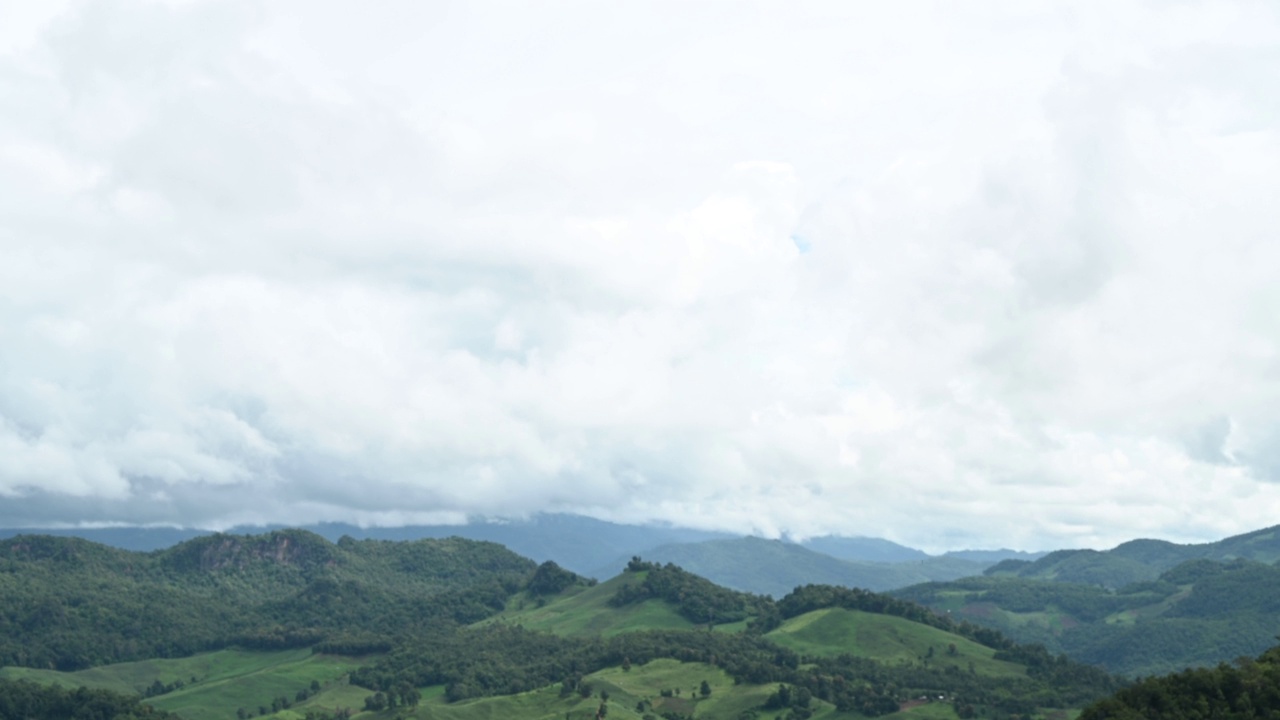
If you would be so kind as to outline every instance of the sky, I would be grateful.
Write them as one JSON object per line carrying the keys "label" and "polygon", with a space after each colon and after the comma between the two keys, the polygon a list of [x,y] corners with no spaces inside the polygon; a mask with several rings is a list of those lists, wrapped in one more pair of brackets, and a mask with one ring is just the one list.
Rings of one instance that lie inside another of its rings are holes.
{"label": "sky", "polygon": [[240,524],[332,521],[393,525],[558,512],[775,536],[865,535],[936,551],[968,547],[1109,547],[1137,536],[1201,542],[1280,523],[1280,8],[1270,2],[610,2],[61,1],[0,4],[0,526],[151,524],[220,529]]}

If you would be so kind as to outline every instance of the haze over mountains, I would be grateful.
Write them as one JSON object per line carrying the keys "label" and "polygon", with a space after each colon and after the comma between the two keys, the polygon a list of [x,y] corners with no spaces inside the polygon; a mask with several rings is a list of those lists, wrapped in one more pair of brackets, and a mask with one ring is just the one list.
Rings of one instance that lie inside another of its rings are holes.
{"label": "haze over mountains", "polygon": [[[672,562],[724,586],[744,591],[781,597],[798,585],[813,583],[859,587],[881,591],[933,580],[948,580],[978,574],[998,561],[1035,559],[1042,554],[1003,550],[965,550],[934,557],[919,550],[878,538],[825,536],[796,542],[748,537],[660,525],[623,525],[575,515],[539,514],[528,519],[508,521],[476,521],[463,525],[431,525],[363,528],[336,522],[302,527],[334,542],[346,535],[355,539],[406,540],[455,536],[495,542],[537,562],[552,560],[575,573],[604,580],[617,574],[633,555],[664,563]],[[0,529],[0,538],[28,532],[79,537],[128,550],[157,550],[206,533],[190,529],[124,527],[72,529]],[[248,527],[231,529],[231,533],[253,533],[274,528]]]}
{"label": "haze over mountains", "polygon": [[[34,686],[12,685],[14,679],[46,684],[85,684],[126,695],[141,694],[191,720],[221,720],[230,714],[297,720],[290,698],[327,720],[351,715],[384,720],[390,708],[419,718],[591,717],[577,684],[608,681],[599,705],[624,697],[629,705],[609,715],[643,720],[651,703],[672,715],[726,720],[778,707],[779,682],[805,691],[817,718],[1065,717],[1120,686],[1108,673],[1132,678],[1263,653],[1280,625],[1280,525],[1206,544],[1132,540],[1107,551],[1057,550],[1037,557],[1010,551],[972,551],[932,556],[878,539],[823,538],[818,544],[856,557],[859,549],[883,561],[833,558],[801,544],[760,538],[709,537],[683,528],[621,526],[567,515],[516,522],[361,530],[337,524],[321,528],[335,540],[305,529],[272,530],[254,535],[206,534],[149,552],[122,550],[76,537],[24,534],[0,540],[0,697],[16,694],[34,703]],[[602,582],[572,573],[551,560],[539,563],[491,540],[464,539],[463,533],[496,535],[551,553],[599,540],[578,563],[630,545],[670,541],[601,567]],[[657,699],[678,674],[683,688],[711,679],[700,705],[693,689],[680,701]],[[943,704],[922,715],[913,714],[922,688]],[[848,583],[914,583],[884,595]],[[120,542],[145,542],[146,530],[116,528]],[[700,564],[725,579],[716,583],[689,566]],[[766,592],[739,592],[741,586],[765,586]]]}
{"label": "haze over mountains", "polygon": [[[748,537],[661,525],[626,525],[575,515],[539,514],[526,519],[505,521],[478,520],[464,525],[432,525],[364,528],[334,522],[303,527],[334,542],[345,535],[357,539],[406,540],[454,536],[496,542],[538,562],[550,560],[586,577],[611,578],[635,555],[663,563],[672,562],[729,588],[780,597],[796,586],[809,583],[840,585],[882,591],[933,581],[944,581],[985,574],[1081,583],[1116,589],[1135,582],[1150,581],[1182,562],[1195,559],[1229,560],[1240,557],[1272,564],[1280,557],[1273,529],[1264,529],[1210,543],[1184,545],[1153,539],[1131,540],[1110,550],[1064,549],[1043,554],[1006,550],[958,550],[936,556],[879,538],[825,536],[796,542]],[[155,550],[207,533],[189,529],[120,527],[114,528],[0,530],[0,538],[28,532],[75,536],[130,550]],[[232,532],[251,533],[271,528],[236,528]]]}

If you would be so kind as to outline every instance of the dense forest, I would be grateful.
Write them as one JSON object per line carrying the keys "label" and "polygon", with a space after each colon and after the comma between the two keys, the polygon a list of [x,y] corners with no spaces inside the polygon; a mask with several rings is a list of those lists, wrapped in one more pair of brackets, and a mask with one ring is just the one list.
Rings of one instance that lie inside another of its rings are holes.
{"label": "dense forest", "polygon": [[901,700],[923,694],[945,694],[959,706],[990,716],[1030,713],[1038,707],[1076,707],[1115,690],[1119,685],[1103,671],[1049,656],[1042,648],[1011,647],[1003,657],[1029,665],[1028,678],[998,678],[925,664],[893,665],[847,655],[832,657],[805,657],[777,646],[756,634],[700,631],[647,631],[622,634],[611,638],[566,638],[498,624],[461,633],[446,631],[395,652],[383,660],[353,674],[352,682],[390,697],[411,688],[444,684],[448,700],[512,694],[560,682],[564,692],[574,692],[584,675],[606,667],[643,664],[659,657],[717,665],[741,684],[778,683],[804,689],[808,695],[834,704],[837,709],[875,716],[897,711]]}
{"label": "dense forest", "polygon": [[[400,542],[341,540],[335,544],[303,531],[281,531],[258,536],[205,535],[161,552],[131,553],[69,538],[22,536],[0,542],[0,664],[67,670],[149,657],[175,657],[228,646],[260,650],[308,647],[330,653],[379,653],[381,658],[351,673],[350,681],[369,690],[371,708],[417,704],[421,687],[443,686],[446,701],[509,694],[551,685],[576,693],[584,675],[609,667],[627,667],[663,657],[721,667],[735,682],[783,687],[771,702],[789,707],[815,698],[871,717],[897,710],[901,701],[922,693],[946,695],[966,715],[1005,717],[1047,706],[1077,707],[1118,687],[1108,674],[1049,654],[1043,648],[1018,646],[994,630],[952,620],[913,603],[867,591],[808,585],[779,600],[728,590],[670,564],[660,566],[634,557],[607,604],[621,610],[648,602],[664,604],[695,625],[691,630],[639,630],[610,637],[564,637],[497,622],[473,624],[499,614],[513,596],[542,601],[595,584],[549,562],[537,565],[494,544],[453,539]],[[842,608],[899,617],[972,640],[1027,668],[1025,677],[995,677],[921,661],[891,664],[847,654],[808,657],[775,645],[764,635],[784,621],[821,608]],[[714,630],[729,623],[739,631]]]}
{"label": "dense forest", "polygon": [[[1199,665],[1212,665],[1224,659],[1256,655],[1267,648],[1280,622],[1280,567],[1243,558],[1225,561],[1194,559],[1178,564],[1153,578],[1114,589],[1100,585],[997,574],[943,583],[928,583],[892,592],[895,597],[925,605],[973,623],[997,629],[1022,643],[1038,643],[1078,660],[1130,676],[1161,674]],[[1073,558],[1090,557],[1076,553]]]}
{"label": "dense forest", "polygon": [[68,689],[53,685],[42,685],[25,681],[0,680],[0,718],[19,720],[181,720],[178,716],[154,709],[140,702],[139,697],[118,694],[104,690],[91,690],[86,688]]}
{"label": "dense forest", "polygon": [[[415,706],[424,687],[441,686],[445,702],[504,695],[553,686],[563,694],[586,693],[586,676],[608,668],[627,668],[663,658],[714,666],[738,684],[776,686],[765,708],[804,718],[812,701],[871,717],[897,711],[909,697],[945,697],[960,717],[1013,718],[1047,707],[1089,707],[1083,720],[1276,717],[1280,707],[1280,648],[1256,658],[1144,680],[1127,688],[1105,671],[1053,653],[1064,648],[1100,664],[1165,661],[1191,649],[1220,657],[1236,649],[1241,638],[1272,637],[1280,602],[1280,569],[1258,561],[1195,559],[1119,589],[1004,574],[912,588],[894,595],[817,584],[800,587],[779,600],[726,589],[678,567],[631,559],[620,579],[598,588],[619,613],[655,602],[691,624],[691,630],[636,629],[611,636],[565,636],[527,629],[501,620],[510,602],[541,604],[597,585],[551,562],[538,565],[495,544],[455,538],[401,542],[342,539],[335,544],[304,531],[279,531],[256,536],[209,535],[150,553],[127,552],[72,538],[20,536],[0,542],[0,664],[66,670],[148,658],[180,657],[228,646],[254,650],[302,649],[373,658],[350,674],[350,682],[369,691],[369,709]],[[810,613],[835,609],[897,618],[989,648],[995,659],[1024,668],[1025,674],[1003,677],[921,658],[891,663],[843,653],[807,654],[775,644],[769,633]],[[132,696],[7,681],[0,683],[0,718],[167,718]],[[917,603],[960,597],[1009,613],[1058,613],[1076,623],[1059,634],[1045,634],[1052,645],[1020,644],[993,627]]]}
{"label": "dense forest", "polygon": [[1274,647],[1255,659],[1243,658],[1230,665],[1220,663],[1217,667],[1190,669],[1171,675],[1143,680],[1088,708],[1080,715],[1080,720],[1268,720],[1280,716],[1280,647]]}
{"label": "dense forest", "polygon": [[304,531],[280,531],[258,536],[205,535],[160,552],[142,553],[124,551],[73,538],[22,536],[0,541],[0,664],[72,670],[115,662],[158,657],[176,657],[229,646],[272,649],[351,641],[352,637],[400,638],[442,623],[468,624],[500,611],[506,597],[529,581],[536,565],[496,544],[455,539],[402,542],[343,540],[335,545]]}

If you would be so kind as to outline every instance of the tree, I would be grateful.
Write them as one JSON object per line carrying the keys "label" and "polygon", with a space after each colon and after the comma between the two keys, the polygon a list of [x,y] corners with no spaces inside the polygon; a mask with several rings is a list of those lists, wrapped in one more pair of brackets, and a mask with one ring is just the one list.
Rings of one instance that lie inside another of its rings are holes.
{"label": "tree", "polygon": [[709,684],[706,680],[702,680],[700,688],[700,693],[703,698],[707,697],[711,695],[711,688]]}

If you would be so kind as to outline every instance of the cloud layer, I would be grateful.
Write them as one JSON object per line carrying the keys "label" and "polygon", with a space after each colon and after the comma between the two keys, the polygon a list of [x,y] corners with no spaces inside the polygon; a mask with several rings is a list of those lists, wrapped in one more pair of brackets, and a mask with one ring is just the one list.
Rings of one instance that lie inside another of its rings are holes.
{"label": "cloud layer", "polygon": [[879,535],[935,550],[963,546],[1104,546],[1137,536],[1202,540],[1273,524],[1280,515],[1280,203],[1280,21],[1270,3],[1114,3],[1096,10],[1070,3],[984,8],[927,3],[482,3],[101,2],[31,6],[0,31],[0,488],[0,525],[133,521],[219,527],[244,522],[342,520],[381,524],[557,510],[759,533]]}

